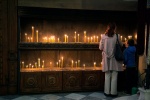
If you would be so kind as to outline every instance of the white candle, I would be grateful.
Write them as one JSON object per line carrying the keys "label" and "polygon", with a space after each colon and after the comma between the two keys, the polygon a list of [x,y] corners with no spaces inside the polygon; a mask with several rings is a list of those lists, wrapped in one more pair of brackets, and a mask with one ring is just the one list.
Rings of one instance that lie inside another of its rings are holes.
{"label": "white candle", "polygon": [[74,65],[74,61],[72,59],[72,69]]}
{"label": "white candle", "polygon": [[56,62],[57,68],[58,66],[58,62]]}
{"label": "white candle", "polygon": [[31,68],[31,62],[29,65],[29,68]]}
{"label": "white candle", "polygon": [[78,60],[78,67],[80,67],[80,60]]}
{"label": "white candle", "polygon": [[77,61],[75,63],[76,65],[76,69],[77,67]]}
{"label": "white candle", "polygon": [[67,35],[65,33],[65,41],[63,42],[66,42],[66,37]]}
{"label": "white candle", "polygon": [[84,42],[86,42],[86,31],[84,31]]}
{"label": "white candle", "polygon": [[78,35],[78,43],[79,41],[79,33]]}
{"label": "white candle", "polygon": [[91,42],[93,42],[93,38],[91,36]]}
{"label": "white candle", "polygon": [[75,41],[76,43],[76,30],[75,32],[75,37],[74,35]]}
{"label": "white candle", "polygon": [[34,27],[32,25],[32,42],[34,42]]}
{"label": "white candle", "polygon": [[83,64],[84,70],[85,68],[85,64]]}
{"label": "white candle", "polygon": [[35,62],[35,68],[37,68],[37,62]]}
{"label": "white candle", "polygon": [[89,42],[89,36],[88,38],[88,44]]}
{"label": "white candle", "polygon": [[42,68],[44,68],[44,59],[43,62]]}
{"label": "white candle", "polygon": [[63,68],[63,56],[62,59],[62,63],[61,67]]}
{"label": "white candle", "polygon": [[28,39],[27,38],[27,33],[25,33],[25,41],[26,43]]}
{"label": "white candle", "polygon": [[58,37],[58,41],[59,43],[59,39]]}
{"label": "white candle", "polygon": [[121,37],[121,42],[122,40],[122,35]]}
{"label": "white candle", "polygon": [[51,61],[50,64],[50,68],[52,64],[52,63]]}
{"label": "white candle", "polygon": [[94,62],[94,67],[96,67],[96,62]]}
{"label": "white candle", "polygon": [[59,67],[60,69],[60,65],[61,61],[59,59]]}
{"label": "white candle", "polygon": [[24,68],[24,62],[22,62],[22,68]]}
{"label": "white candle", "polygon": [[37,41],[35,42],[38,42],[38,30],[36,30],[36,39]]}
{"label": "white candle", "polygon": [[97,43],[98,41],[98,35],[97,37]]}

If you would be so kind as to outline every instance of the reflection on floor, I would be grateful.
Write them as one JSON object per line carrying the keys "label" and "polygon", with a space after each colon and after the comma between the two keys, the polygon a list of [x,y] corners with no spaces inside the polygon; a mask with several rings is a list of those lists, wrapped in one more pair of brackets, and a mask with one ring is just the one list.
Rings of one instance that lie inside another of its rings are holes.
{"label": "reflection on floor", "polygon": [[95,91],[97,92],[82,92],[66,93],[56,93],[44,94],[40,94],[24,95],[12,95],[0,96],[0,100],[138,100],[138,96],[137,94],[131,95],[124,94],[123,92],[120,92],[118,96],[118,97],[115,98],[109,97],[104,96],[103,92],[99,92]]}

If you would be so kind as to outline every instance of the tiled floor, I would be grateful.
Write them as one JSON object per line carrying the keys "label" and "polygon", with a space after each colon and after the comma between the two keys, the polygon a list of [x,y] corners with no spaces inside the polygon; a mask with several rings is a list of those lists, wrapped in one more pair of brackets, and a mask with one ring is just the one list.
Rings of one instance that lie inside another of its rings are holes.
{"label": "tiled floor", "polygon": [[118,97],[116,98],[108,97],[104,96],[103,92],[76,92],[72,93],[58,93],[42,94],[26,95],[12,95],[0,96],[0,100],[138,100],[138,96],[137,94],[133,95],[128,95],[120,92]]}

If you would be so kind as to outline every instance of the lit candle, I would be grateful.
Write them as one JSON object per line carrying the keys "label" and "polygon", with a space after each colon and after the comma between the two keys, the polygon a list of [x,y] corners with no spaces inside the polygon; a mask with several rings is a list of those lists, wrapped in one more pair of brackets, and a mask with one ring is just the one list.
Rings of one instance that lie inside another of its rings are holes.
{"label": "lit candle", "polygon": [[97,37],[97,43],[98,41],[98,35]]}
{"label": "lit candle", "polygon": [[67,34],[66,39],[67,37],[66,42],[68,42],[68,35]]}
{"label": "lit candle", "polygon": [[34,27],[32,25],[32,42],[34,42]]}
{"label": "lit candle", "polygon": [[121,42],[122,40],[122,35],[121,37]]}
{"label": "lit candle", "polygon": [[32,65],[32,68],[34,68],[34,65]]}
{"label": "lit candle", "polygon": [[28,68],[28,65],[26,65],[26,68]]}
{"label": "lit candle", "polygon": [[58,66],[58,62],[56,62],[57,68]]}
{"label": "lit candle", "polygon": [[135,34],[135,39],[137,39],[137,34]]}
{"label": "lit candle", "polygon": [[89,36],[88,38],[88,44],[89,42]]}
{"label": "lit candle", "polygon": [[80,60],[78,60],[78,67],[80,67]]}
{"label": "lit candle", "polygon": [[65,33],[65,43],[66,41],[66,37],[67,35]]}
{"label": "lit candle", "polygon": [[25,33],[25,42],[27,42],[27,33]]}
{"label": "lit candle", "polygon": [[77,61],[75,63],[76,65],[76,69],[77,67]]}
{"label": "lit candle", "polygon": [[74,62],[72,59],[72,67],[73,69]]}
{"label": "lit candle", "polygon": [[93,38],[91,36],[91,42],[93,42]]}
{"label": "lit candle", "polygon": [[35,62],[35,68],[37,68],[37,62]]}
{"label": "lit candle", "polygon": [[36,39],[38,43],[38,30],[36,30]]}
{"label": "lit candle", "polygon": [[94,62],[94,67],[96,67],[96,62]]}
{"label": "lit candle", "polygon": [[86,42],[86,31],[84,31],[84,42]]}
{"label": "lit candle", "polygon": [[22,68],[24,68],[24,62],[22,62]]}
{"label": "lit candle", "polygon": [[78,35],[78,43],[79,41],[79,33]]}
{"label": "lit candle", "polygon": [[75,41],[76,43],[76,30],[75,32],[75,37],[74,35]]}
{"label": "lit candle", "polygon": [[30,37],[28,37],[28,42],[30,42]]}
{"label": "lit candle", "polygon": [[58,41],[59,43],[59,39],[58,37]]}
{"label": "lit candle", "polygon": [[125,43],[127,39],[125,37]]}
{"label": "lit candle", "polygon": [[31,62],[29,65],[29,68],[31,68]]}
{"label": "lit candle", "polygon": [[38,66],[40,69],[40,58],[38,58]]}
{"label": "lit candle", "polygon": [[33,42],[33,38],[31,36],[30,41],[31,42]]}
{"label": "lit candle", "polygon": [[61,67],[63,68],[63,56],[62,59],[62,63]]}
{"label": "lit candle", "polygon": [[59,67],[60,69],[60,65],[61,61],[59,59]]}
{"label": "lit candle", "polygon": [[83,64],[84,70],[85,68],[85,64]]}
{"label": "lit candle", "polygon": [[51,61],[50,64],[50,68],[52,64],[52,63]]}
{"label": "lit candle", "polygon": [[44,59],[43,62],[42,68],[44,68]]}

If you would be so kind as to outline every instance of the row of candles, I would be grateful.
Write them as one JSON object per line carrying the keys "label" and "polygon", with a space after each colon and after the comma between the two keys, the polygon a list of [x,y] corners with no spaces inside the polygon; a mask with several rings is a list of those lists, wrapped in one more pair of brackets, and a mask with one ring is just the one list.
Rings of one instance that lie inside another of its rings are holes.
{"label": "row of candles", "polygon": [[[87,37],[86,32],[86,31],[83,32],[84,34],[83,40],[81,41],[80,38],[80,34],[77,34],[76,30],[74,33],[74,42],[85,42],[86,43],[95,42],[99,42],[99,36],[96,36],[96,35],[89,37],[91,36]],[[32,36],[29,35],[29,37],[27,33],[25,33],[25,42],[39,42],[39,36],[38,38],[39,34],[37,29],[36,31],[36,35],[35,33],[34,26],[32,26]],[[43,42],[60,42],[60,38],[58,38],[57,37],[57,40],[55,36],[48,36],[50,37],[46,36],[44,37],[43,38]],[[69,36],[66,34],[64,34],[64,41],[65,43],[70,41],[68,41]],[[127,40],[126,36],[125,38],[124,36],[124,40],[123,40],[123,36],[120,36],[121,40],[121,41],[125,41]],[[128,39],[131,38],[133,37],[131,35],[127,37],[129,38]],[[137,39],[137,35],[136,34],[134,38]],[[102,34],[101,35],[102,37]]]}
{"label": "row of candles", "polygon": [[[25,64],[25,62],[23,61],[20,62],[20,67],[23,68],[45,68],[44,60],[43,60],[41,65],[41,60],[42,59],[38,58],[37,62],[33,63],[35,64],[29,63],[30,64]],[[80,60],[74,61],[75,60],[71,60],[71,66],[69,67],[74,68],[82,67],[80,65]],[[60,61],[59,59],[57,63],[56,61],[56,67],[59,68],[63,68],[64,67],[63,62],[63,56]],[[50,63],[49,67],[51,68],[52,67],[52,63],[50,60],[49,65]],[[96,67],[96,62],[93,62],[93,67]],[[84,63],[83,65],[84,69],[86,65]]]}

